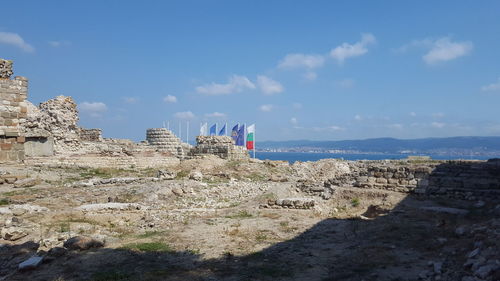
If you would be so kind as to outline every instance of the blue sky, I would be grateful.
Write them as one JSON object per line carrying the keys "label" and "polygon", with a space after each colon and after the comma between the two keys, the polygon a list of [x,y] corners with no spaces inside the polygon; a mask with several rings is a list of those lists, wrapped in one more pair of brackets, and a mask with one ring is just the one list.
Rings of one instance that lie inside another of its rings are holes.
{"label": "blue sky", "polygon": [[72,96],[79,105],[82,126],[103,128],[105,137],[144,139],[146,128],[161,127],[166,120],[177,134],[180,121],[185,135],[186,121],[190,122],[191,140],[198,133],[200,122],[256,123],[256,140],[284,140],[297,139],[332,140],[383,137],[412,138],[500,134],[500,1],[189,1],[13,1],[2,3],[3,16],[0,25],[0,57],[15,60],[15,74],[30,78],[29,100],[36,104],[60,94]]}

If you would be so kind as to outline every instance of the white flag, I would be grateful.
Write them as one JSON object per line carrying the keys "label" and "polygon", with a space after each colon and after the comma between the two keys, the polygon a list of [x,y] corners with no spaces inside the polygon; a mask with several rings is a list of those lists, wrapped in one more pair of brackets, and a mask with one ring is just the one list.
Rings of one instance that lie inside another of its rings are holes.
{"label": "white flag", "polygon": [[200,136],[205,136],[207,131],[207,125],[208,127],[207,123],[206,123],[202,124],[202,125],[200,129]]}

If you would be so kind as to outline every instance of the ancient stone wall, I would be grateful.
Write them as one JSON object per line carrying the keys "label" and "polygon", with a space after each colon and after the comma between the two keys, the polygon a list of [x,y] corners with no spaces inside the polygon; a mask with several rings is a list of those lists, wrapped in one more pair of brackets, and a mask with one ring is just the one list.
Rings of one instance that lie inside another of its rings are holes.
{"label": "ancient stone wall", "polygon": [[80,138],[82,141],[99,142],[103,140],[102,135],[102,130],[100,129],[90,129],[80,128],[79,133]]}
{"label": "ancient stone wall", "polygon": [[25,155],[24,150],[25,137],[21,135],[20,124],[26,118],[27,112],[25,101],[27,97],[28,81],[25,77],[15,77],[12,81],[10,78],[13,73],[12,68],[12,62],[4,59],[0,59],[0,161],[19,161],[23,160]]}
{"label": "ancient stone wall", "polygon": [[[325,187],[333,189],[337,186],[349,186],[361,188],[373,188],[420,194],[430,196],[442,196],[452,198],[471,200],[482,199],[500,199],[500,160],[494,159],[486,161],[366,161],[349,162],[350,172],[338,175],[325,181]],[[312,187],[302,184],[303,188],[313,190]],[[316,191],[324,192],[323,188]]]}
{"label": "ancient stone wall", "polygon": [[146,136],[146,140],[150,145],[154,147],[160,152],[167,152],[182,159],[187,155],[187,151],[191,148],[188,144],[185,144],[169,130],[165,128],[153,128],[147,129]]}
{"label": "ancient stone wall", "polygon": [[206,154],[211,154],[216,155],[224,159],[234,160],[239,159],[248,159],[249,157],[248,153],[245,147],[239,146],[234,145],[233,139],[228,136],[199,136],[196,138],[197,144],[195,147],[191,149],[189,155],[192,156],[198,156]]}

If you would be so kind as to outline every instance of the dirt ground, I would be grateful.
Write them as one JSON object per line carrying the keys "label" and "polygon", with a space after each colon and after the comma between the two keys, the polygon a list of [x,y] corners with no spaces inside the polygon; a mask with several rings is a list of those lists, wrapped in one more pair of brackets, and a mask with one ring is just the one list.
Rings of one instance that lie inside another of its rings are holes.
{"label": "dirt ground", "polygon": [[[287,280],[500,280],[499,244],[500,224],[498,202],[475,202],[417,196],[409,193],[336,186],[334,195],[327,199],[301,190],[298,184],[306,179],[320,185],[333,174],[347,172],[343,163],[329,162],[310,164],[308,169],[287,163],[257,161],[239,162],[208,158],[187,161],[159,172],[155,169],[143,170],[92,169],[10,166],[0,168],[6,173],[36,180],[24,188],[7,183],[0,185],[0,222],[3,226],[0,248],[0,280]],[[104,247],[76,250],[64,248],[62,243],[75,236],[87,237],[104,243]],[[287,208],[268,205],[269,200],[299,198],[315,201],[314,206],[303,208]],[[19,264],[34,255],[43,257],[43,262],[32,269],[19,270]],[[7,229],[21,238],[5,239]]]}

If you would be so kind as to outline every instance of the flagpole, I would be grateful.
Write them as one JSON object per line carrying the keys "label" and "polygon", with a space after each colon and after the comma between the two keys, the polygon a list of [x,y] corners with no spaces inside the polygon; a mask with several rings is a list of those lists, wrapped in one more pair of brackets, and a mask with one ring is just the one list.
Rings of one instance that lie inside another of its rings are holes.
{"label": "flagpole", "polygon": [[182,136],[181,125],[181,121],[179,121],[179,138],[181,141],[182,143]]}
{"label": "flagpole", "polygon": [[187,135],[186,137],[186,141],[189,145],[189,121],[187,121],[186,135]]}
{"label": "flagpole", "polygon": [[167,129],[170,130],[169,127],[169,121],[167,121]]}
{"label": "flagpole", "polygon": [[254,160],[255,158],[256,153],[255,155],[256,144],[256,136],[255,138],[256,132],[256,126],[254,125],[253,140],[254,143],[253,148],[253,156]]}

